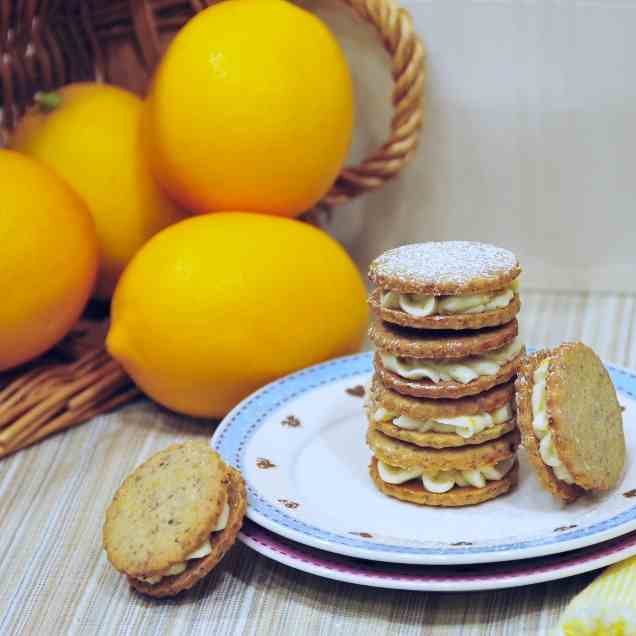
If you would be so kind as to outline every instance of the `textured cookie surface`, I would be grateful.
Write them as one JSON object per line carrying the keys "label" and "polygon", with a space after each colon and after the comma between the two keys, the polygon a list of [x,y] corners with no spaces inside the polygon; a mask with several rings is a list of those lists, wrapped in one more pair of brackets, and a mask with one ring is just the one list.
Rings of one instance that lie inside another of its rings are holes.
{"label": "textured cookie surface", "polygon": [[448,418],[469,415],[474,415],[491,412],[505,405],[514,401],[514,385],[512,381],[495,387],[477,395],[456,399],[419,399],[398,393],[383,385],[378,376],[374,374],[369,397],[369,408],[383,407],[390,412],[408,416],[414,419],[425,421],[439,417]]}
{"label": "textured cookie surface", "polygon": [[518,332],[518,324],[516,318],[507,324],[476,331],[466,331],[462,332],[446,331],[425,332],[392,325],[383,322],[375,317],[372,321],[369,333],[370,338],[377,348],[385,352],[400,356],[431,359],[457,359],[492,351],[503,347],[514,340]]}
{"label": "textured cookie surface", "polygon": [[554,496],[566,504],[574,501],[584,493],[583,489],[574,484],[569,484],[557,478],[552,468],[544,463],[541,457],[539,449],[539,441],[533,430],[532,422],[533,418],[532,407],[532,390],[534,385],[533,376],[534,372],[544,359],[550,355],[548,351],[540,351],[526,358],[519,371],[516,383],[517,421],[522,437],[522,442],[535,473],[542,485]]}
{"label": "textured cookie surface", "polygon": [[581,342],[563,344],[550,353],[550,366],[546,384],[547,404],[554,441],[559,456],[578,485],[589,490],[608,490],[616,485],[622,473],[625,461],[625,443],[621,410],[613,384],[605,367],[594,351]]}
{"label": "textured cookie surface", "polygon": [[376,288],[369,297],[369,304],[372,312],[382,320],[395,324],[408,327],[433,330],[454,330],[479,329],[504,324],[510,321],[519,313],[521,304],[517,293],[508,306],[479,313],[469,314],[435,315],[419,317],[411,315],[403,311],[384,307],[381,306],[382,289]]}
{"label": "textured cookie surface", "polygon": [[382,480],[379,474],[376,459],[372,458],[369,468],[370,475],[377,488],[386,495],[408,502],[420,505],[447,507],[457,507],[478,504],[495,498],[506,493],[514,487],[518,480],[518,465],[516,461],[511,470],[500,480],[488,481],[484,487],[478,488],[470,486],[466,487],[455,487],[445,493],[431,493],[424,488],[420,480],[412,480],[403,484],[390,484]]}
{"label": "textured cookie surface", "polygon": [[513,360],[501,366],[497,374],[489,376],[480,376],[471,382],[464,384],[454,381],[444,381],[435,383],[428,379],[418,380],[409,380],[401,377],[383,366],[380,356],[376,353],[374,357],[374,365],[376,373],[384,385],[394,391],[406,396],[436,399],[454,399],[481,394],[496,386],[510,381],[515,375],[525,355],[524,347]]}
{"label": "textured cookie surface", "polygon": [[493,465],[514,455],[519,442],[519,432],[515,430],[498,439],[490,441],[480,445],[472,445],[454,448],[423,448],[389,437],[371,426],[367,433],[367,443],[376,457],[387,464],[406,469],[420,469],[427,472],[436,472],[455,469],[460,470],[470,470],[486,465]]}
{"label": "textured cookie surface", "polygon": [[143,593],[155,597],[161,597],[172,596],[182,591],[190,588],[209,573],[219,562],[234,543],[241,528],[245,513],[247,501],[244,481],[239,472],[233,468],[229,468],[224,480],[224,484],[227,489],[230,512],[226,528],[219,532],[214,532],[210,534],[211,553],[203,558],[189,561],[187,569],[179,575],[166,577],[157,584],[151,585],[130,577],[129,581],[134,588]]}
{"label": "textured cookie surface", "polygon": [[228,469],[220,458],[207,444],[199,442],[187,442],[179,445],[173,445],[154,455],[131,474],[120,487],[107,511],[103,532],[104,547],[111,563],[118,570],[132,576],[151,575],[163,571],[177,563],[203,543],[220,517],[227,499],[227,491],[224,480]]}
{"label": "textured cookie surface", "polygon": [[434,295],[447,295],[477,293],[500,289],[506,287],[520,274],[521,270],[514,254],[507,250],[487,244],[462,241],[448,241],[405,245],[385,252],[371,263],[369,277],[376,286],[407,293],[416,293]]}

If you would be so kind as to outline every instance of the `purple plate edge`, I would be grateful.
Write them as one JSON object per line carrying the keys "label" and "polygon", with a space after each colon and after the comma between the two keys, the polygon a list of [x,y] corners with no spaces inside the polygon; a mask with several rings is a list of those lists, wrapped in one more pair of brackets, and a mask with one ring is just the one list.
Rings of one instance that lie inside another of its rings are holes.
{"label": "purple plate edge", "polygon": [[[562,553],[518,561],[459,566],[386,564],[324,552],[316,548],[301,545],[273,533],[251,521],[246,520],[241,533],[244,537],[288,558],[317,567],[352,576],[364,576],[387,581],[401,581],[406,583],[485,582],[512,580],[526,576],[554,572],[604,558],[633,547],[636,553],[636,531],[607,541],[600,544]],[[420,572],[424,568],[428,570],[440,570],[444,572],[439,574],[429,573],[425,575]],[[418,573],[405,572],[405,569],[417,569]],[[465,571],[479,569],[479,573]]]}

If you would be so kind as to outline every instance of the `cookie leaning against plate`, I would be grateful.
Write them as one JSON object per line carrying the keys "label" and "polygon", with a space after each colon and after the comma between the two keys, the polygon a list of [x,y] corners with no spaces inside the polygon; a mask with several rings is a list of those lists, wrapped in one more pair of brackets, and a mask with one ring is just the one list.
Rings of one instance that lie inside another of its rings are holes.
{"label": "cookie leaning against plate", "polygon": [[500,437],[516,428],[514,408],[514,385],[512,381],[493,388],[479,395],[452,400],[446,399],[435,400],[414,398],[397,393],[386,387],[374,376],[366,405],[368,418],[371,426],[388,436],[423,447],[443,448],[479,444]]}
{"label": "cookie leaning against plate", "polygon": [[134,471],[120,487],[107,511],[103,531],[103,544],[109,560],[117,570],[127,575],[131,585],[139,591],[154,597],[171,596],[191,587],[207,574],[221,559],[234,542],[242,524],[246,507],[246,496],[244,482],[239,472],[225,464],[207,444],[200,442],[188,442],[171,446],[157,453]]}
{"label": "cookie leaning against plate", "polygon": [[422,329],[476,329],[503,324],[513,319],[520,309],[516,280],[521,271],[515,255],[507,250],[483,243],[459,241],[448,241],[406,245],[387,251],[372,262],[368,276],[378,288],[372,292],[369,301],[372,311],[384,321]]}
{"label": "cookie leaning against plate", "polygon": [[615,486],[620,478],[625,462],[625,445],[621,410],[614,387],[607,371],[598,356],[582,342],[564,344],[552,350],[538,352],[525,360],[516,382],[516,393],[518,422],[523,438],[523,442],[536,473],[545,488],[564,503],[572,502],[588,490],[605,491]]}

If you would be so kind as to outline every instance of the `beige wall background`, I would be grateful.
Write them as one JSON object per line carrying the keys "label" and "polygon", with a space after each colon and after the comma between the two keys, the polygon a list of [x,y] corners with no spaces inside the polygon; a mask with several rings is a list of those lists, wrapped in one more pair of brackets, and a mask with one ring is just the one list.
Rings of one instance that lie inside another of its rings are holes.
{"label": "beige wall background", "polygon": [[[348,247],[363,270],[374,256],[391,246],[423,240],[468,239],[492,242],[514,250],[522,262],[526,287],[557,289],[593,289],[636,292],[636,1],[404,0],[428,51],[426,122],[419,154],[402,176],[383,190],[336,211],[331,231]],[[390,115],[390,71],[385,54],[373,30],[356,18],[339,0],[318,0],[304,3],[327,21],[345,48],[356,83],[358,118],[352,162],[384,141]]]}

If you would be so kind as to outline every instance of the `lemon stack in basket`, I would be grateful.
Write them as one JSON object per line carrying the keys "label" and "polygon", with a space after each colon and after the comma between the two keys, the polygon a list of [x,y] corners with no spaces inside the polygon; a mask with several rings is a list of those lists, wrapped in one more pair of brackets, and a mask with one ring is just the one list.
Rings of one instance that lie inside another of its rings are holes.
{"label": "lemon stack in basket", "polygon": [[453,241],[406,245],[384,253],[371,264],[369,276],[375,286],[368,300],[373,313],[370,336],[375,346],[374,373],[366,405],[369,423],[367,442],[373,453],[369,471],[375,484],[384,494],[416,504],[447,507],[477,504],[508,492],[516,483],[518,472],[516,452],[520,440],[515,418],[514,378],[526,350],[518,337],[517,314],[520,308],[517,279],[521,271],[515,255],[504,249],[475,242]]}

